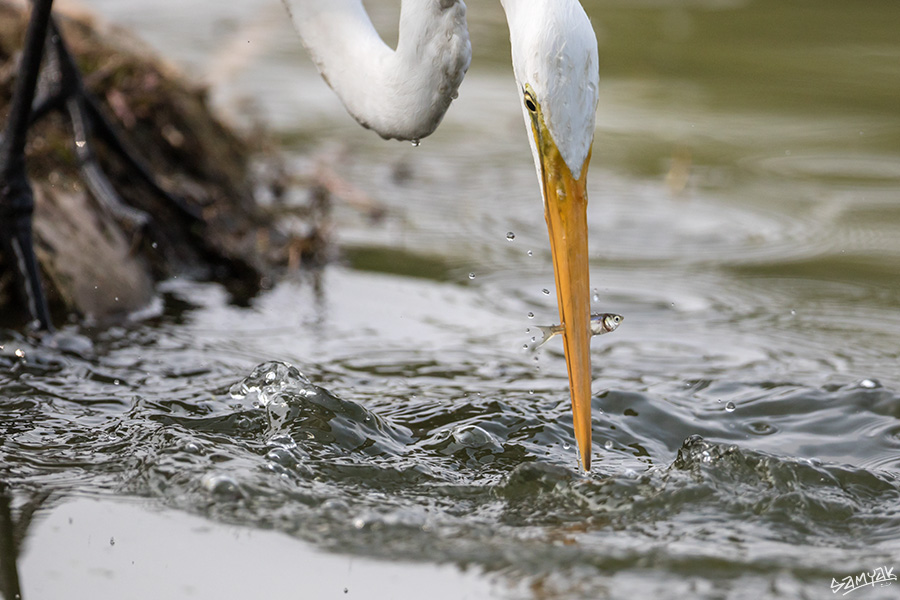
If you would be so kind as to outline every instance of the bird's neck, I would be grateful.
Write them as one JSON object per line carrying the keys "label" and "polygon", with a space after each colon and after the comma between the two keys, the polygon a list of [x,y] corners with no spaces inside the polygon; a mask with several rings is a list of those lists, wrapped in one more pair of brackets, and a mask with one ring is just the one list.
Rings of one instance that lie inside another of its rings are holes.
{"label": "bird's neck", "polygon": [[396,52],[385,44],[373,26],[360,0],[284,0],[306,47],[321,74],[338,95],[351,115],[363,125],[388,138],[415,140],[429,135],[437,127],[455,94],[468,66],[471,54],[465,19],[465,6],[461,0],[404,0],[401,7],[399,35]]}

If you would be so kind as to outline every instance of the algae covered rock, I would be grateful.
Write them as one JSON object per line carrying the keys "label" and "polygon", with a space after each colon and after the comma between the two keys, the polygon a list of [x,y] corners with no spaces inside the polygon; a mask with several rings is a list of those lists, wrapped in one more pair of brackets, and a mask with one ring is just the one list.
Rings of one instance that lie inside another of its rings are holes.
{"label": "algae covered rock", "polygon": [[[148,168],[163,189],[179,200],[172,203],[139,178],[119,156],[98,139],[95,144],[100,165],[125,203],[151,216],[148,226],[136,229],[111,214],[88,189],[76,155],[70,119],[64,110],[49,112],[31,127],[27,151],[28,167],[35,195],[34,228],[37,252],[55,320],[68,314],[104,319],[138,310],[152,299],[154,282],[178,274],[221,281],[239,302],[257,292],[263,280],[273,278],[299,255],[314,254],[323,237],[314,232],[308,240],[295,238],[280,231],[273,214],[256,203],[255,194],[264,188],[268,197],[277,197],[285,184],[281,168],[258,169],[259,163],[279,163],[265,136],[254,135],[252,142],[228,127],[211,112],[204,89],[155,56],[126,29],[96,25],[89,17],[54,16],[88,89],[127,146]],[[5,122],[27,23],[27,12],[22,4],[0,0],[0,123]],[[12,284],[8,260],[0,254],[0,323],[7,325],[19,324],[24,310]],[[52,77],[44,73],[37,95],[50,89]],[[262,182],[258,173],[267,173],[268,180]]]}

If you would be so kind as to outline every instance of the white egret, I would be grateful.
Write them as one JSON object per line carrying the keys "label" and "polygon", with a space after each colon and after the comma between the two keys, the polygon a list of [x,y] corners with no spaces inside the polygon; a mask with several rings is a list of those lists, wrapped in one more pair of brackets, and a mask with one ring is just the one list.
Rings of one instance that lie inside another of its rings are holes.
{"label": "white egret", "polygon": [[[590,312],[586,210],[586,177],[591,151],[598,94],[598,57],[596,36],[578,0],[501,0],[509,24],[513,67],[541,191],[550,240],[572,402],[574,429],[584,470],[590,470],[591,446],[591,415]],[[433,132],[447,110],[470,63],[471,52],[465,18],[466,7],[462,0],[402,0],[397,50],[385,45],[373,26],[360,0],[284,0],[306,47],[322,75],[357,121],[386,138],[418,140]]]}

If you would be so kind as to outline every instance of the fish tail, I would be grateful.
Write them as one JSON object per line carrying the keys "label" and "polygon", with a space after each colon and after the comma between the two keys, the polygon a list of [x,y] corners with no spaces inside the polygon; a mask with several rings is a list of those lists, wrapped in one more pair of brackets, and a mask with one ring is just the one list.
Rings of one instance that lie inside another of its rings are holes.
{"label": "fish tail", "polygon": [[542,333],[542,337],[540,341],[534,346],[533,350],[537,350],[553,337],[559,333],[559,328],[552,326],[537,326]]}

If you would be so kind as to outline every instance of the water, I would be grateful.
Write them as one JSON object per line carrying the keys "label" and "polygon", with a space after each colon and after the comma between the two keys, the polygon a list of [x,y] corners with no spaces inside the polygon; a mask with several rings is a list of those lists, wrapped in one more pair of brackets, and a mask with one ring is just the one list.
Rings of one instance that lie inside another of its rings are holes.
{"label": "water", "polygon": [[[343,556],[460,565],[497,583],[469,597],[579,597],[830,598],[832,580],[900,564],[900,203],[899,45],[890,0],[856,7],[835,1],[791,5],[770,1],[719,3],[585,3],[601,37],[601,103],[589,184],[593,310],[624,314],[624,326],[593,341],[594,472],[578,474],[561,343],[553,341],[536,353],[527,350],[530,325],[557,323],[552,270],[535,177],[508,64],[505,26],[498,2],[469,2],[476,61],[444,123],[421,147],[385,142],[355,125],[313,73],[277,3],[173,3],[167,7],[95,0],[106,18],[142,28],[143,36],[214,83],[213,95],[223,109],[240,116],[246,97],[291,149],[295,169],[313,172],[317,156],[385,209],[386,219],[374,226],[355,207],[337,206],[335,230],[345,261],[282,283],[240,308],[216,285],[174,280],[162,288],[162,314],[102,331],[70,329],[91,339],[93,351],[75,354],[37,347],[6,331],[0,361],[0,463],[17,505],[44,490],[59,498],[144,499],[150,506],[200,517],[210,527],[241,526],[259,534],[272,530]],[[256,49],[226,69],[222,64],[231,40]],[[103,528],[97,539],[124,553],[126,536]],[[893,597],[895,586],[858,589],[853,597]],[[383,25],[394,20],[392,4],[369,3]],[[172,546],[191,541],[187,526],[170,534]],[[335,595],[358,590],[337,575]]]}

